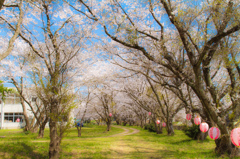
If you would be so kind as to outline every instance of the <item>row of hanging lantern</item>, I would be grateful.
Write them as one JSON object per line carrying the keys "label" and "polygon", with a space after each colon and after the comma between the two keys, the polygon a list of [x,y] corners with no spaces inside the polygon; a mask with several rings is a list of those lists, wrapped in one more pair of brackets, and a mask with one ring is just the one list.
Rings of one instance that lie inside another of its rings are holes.
{"label": "row of hanging lantern", "polygon": [[[163,127],[166,127],[166,123],[164,121],[162,124]],[[160,120],[157,120],[156,123],[159,124],[160,124]]]}
{"label": "row of hanging lantern", "polygon": [[[164,121],[162,124],[163,127],[166,127],[166,123]],[[160,120],[156,120],[156,124],[160,124]],[[151,114],[151,112],[148,112],[149,117]]]}
{"label": "row of hanging lantern", "polygon": [[[198,116],[194,118],[194,122],[196,125],[200,125],[200,129],[203,133],[207,132],[208,131],[208,133],[209,137],[214,140],[219,138],[221,134],[219,128],[215,127],[211,127],[210,130],[209,127],[209,126],[206,122],[202,122],[201,124],[201,118]],[[230,135],[232,143],[237,147],[240,148],[240,128],[236,128],[231,131],[231,137]],[[192,117],[191,114],[187,114],[186,117],[187,120],[191,120]],[[207,130],[209,129],[209,130],[210,131]]]}

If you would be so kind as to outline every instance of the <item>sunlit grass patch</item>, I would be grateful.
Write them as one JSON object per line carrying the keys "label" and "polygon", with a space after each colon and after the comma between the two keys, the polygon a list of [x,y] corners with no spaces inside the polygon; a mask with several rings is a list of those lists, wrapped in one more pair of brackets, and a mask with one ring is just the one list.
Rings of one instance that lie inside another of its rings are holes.
{"label": "sunlit grass patch", "polygon": [[[203,141],[192,140],[181,131],[179,130],[175,130],[175,136],[168,136],[166,130],[164,129],[162,134],[158,134],[144,130],[138,127],[112,127],[112,131],[108,132],[106,130],[106,126],[95,126],[82,127],[82,137],[77,137],[77,132],[76,128],[69,129],[67,135],[62,141],[60,158],[65,159],[81,159],[88,158],[105,159],[120,158],[125,159],[132,158],[130,159],[141,158],[147,159],[167,158],[216,158],[220,157],[214,153],[215,144],[214,141],[209,138]],[[37,134],[30,134],[26,135],[18,130],[4,131],[0,130],[0,134],[7,137],[0,139],[0,158],[37,158],[41,159],[48,158],[49,138],[49,131],[47,128],[43,139],[36,139]],[[137,134],[127,135],[137,130],[136,129],[140,130]],[[111,136],[114,134],[120,134],[122,135]],[[127,129],[128,133],[121,128]],[[11,140],[7,140],[8,137]],[[224,157],[229,157],[225,155]]]}

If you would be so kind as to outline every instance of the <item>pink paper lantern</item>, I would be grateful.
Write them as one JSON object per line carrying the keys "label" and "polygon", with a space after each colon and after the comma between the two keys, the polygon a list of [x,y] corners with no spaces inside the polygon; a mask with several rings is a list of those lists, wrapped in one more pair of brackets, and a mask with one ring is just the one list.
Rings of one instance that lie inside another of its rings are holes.
{"label": "pink paper lantern", "polygon": [[204,122],[200,124],[200,130],[205,133],[206,132],[208,131],[209,127],[210,126],[206,123]]}
{"label": "pink paper lantern", "polygon": [[17,117],[16,122],[20,122],[20,119],[18,118]]}
{"label": "pink paper lantern", "polygon": [[202,122],[201,121],[200,117],[195,117],[194,122],[197,126],[198,125]]}
{"label": "pink paper lantern", "polygon": [[192,116],[191,114],[187,114],[186,117],[187,120],[191,120]]}
{"label": "pink paper lantern", "polygon": [[216,127],[211,127],[208,132],[209,137],[214,140],[218,139],[220,136],[220,130]]}
{"label": "pink paper lantern", "polygon": [[231,133],[231,140],[234,145],[239,148],[240,148],[240,128],[236,128],[232,130]]}
{"label": "pink paper lantern", "polygon": [[148,112],[149,117],[151,114],[151,112]]}
{"label": "pink paper lantern", "polygon": [[156,123],[159,124],[160,124],[160,120],[157,120]]}
{"label": "pink paper lantern", "polygon": [[111,118],[112,114],[112,113],[110,113],[109,115]]}
{"label": "pink paper lantern", "polygon": [[163,127],[166,127],[166,123],[164,121],[162,124]]}

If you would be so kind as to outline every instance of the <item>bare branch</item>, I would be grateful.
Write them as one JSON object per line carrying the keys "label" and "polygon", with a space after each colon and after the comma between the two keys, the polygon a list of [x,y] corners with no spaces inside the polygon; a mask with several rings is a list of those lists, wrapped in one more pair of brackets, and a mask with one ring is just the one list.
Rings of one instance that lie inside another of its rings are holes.
{"label": "bare branch", "polygon": [[[14,34],[10,40],[9,43],[7,50],[2,54],[0,56],[0,61],[8,56],[11,52],[14,46],[14,43],[20,33],[21,25],[22,25],[23,17],[24,13],[21,7],[22,7],[22,0],[21,0],[19,5],[16,6],[18,7],[20,12],[19,19],[17,24],[16,29],[14,27],[14,32],[15,30]],[[5,19],[1,17],[1,19],[3,19],[6,23],[6,20]]]}

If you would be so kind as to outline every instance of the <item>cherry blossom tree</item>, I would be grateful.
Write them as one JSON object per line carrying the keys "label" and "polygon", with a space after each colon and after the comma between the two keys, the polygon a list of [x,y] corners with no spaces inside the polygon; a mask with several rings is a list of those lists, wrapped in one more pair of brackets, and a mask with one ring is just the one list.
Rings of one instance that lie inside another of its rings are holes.
{"label": "cherry blossom tree", "polygon": [[[239,119],[240,101],[239,82],[240,78],[239,59],[239,31],[240,27],[239,18],[239,1],[228,0],[212,1],[195,0],[188,3],[182,0],[175,1],[159,0],[138,1],[98,0],[85,1],[81,0],[65,0],[61,3],[39,0],[31,3],[27,1],[18,1],[13,5],[7,5],[5,1],[0,1],[0,7],[10,14],[0,16],[4,24],[15,34],[6,36],[9,40],[2,42],[4,58],[12,52],[14,41],[19,37],[30,46],[32,51],[39,57],[40,69],[35,66],[34,75],[36,89],[41,87],[42,99],[50,114],[50,139],[49,158],[59,158],[59,148],[65,129],[64,124],[58,125],[59,117],[67,115],[74,104],[74,82],[83,80],[82,74],[90,71],[88,79],[102,83],[106,78],[106,74],[99,79],[93,78],[98,72],[82,66],[89,65],[94,57],[91,53],[87,54],[82,48],[98,53],[107,52],[109,57],[113,59],[115,64],[119,65],[124,69],[131,70],[130,77],[140,73],[148,80],[146,91],[151,90],[151,93],[135,92],[133,88],[127,90],[135,104],[147,111],[153,110],[155,118],[170,119],[166,109],[170,108],[172,104],[163,92],[171,93],[171,98],[176,99],[180,107],[184,104],[185,110],[198,113],[208,121],[218,126],[223,136],[216,141],[216,152],[221,154],[226,152],[231,153],[233,149],[229,135],[230,130],[235,127],[234,123]],[[122,106],[113,100],[116,94],[109,88],[99,90],[96,94],[100,103],[97,108],[104,115],[113,111],[113,106]],[[105,37],[100,34],[101,38],[95,37],[99,43],[94,46],[90,37],[94,36],[92,31],[101,30],[105,32]],[[10,11],[16,11],[18,16],[13,15]],[[22,10],[24,6],[24,22]],[[164,91],[158,92],[163,87]],[[13,10],[7,9],[13,6]],[[95,64],[103,64],[102,61]],[[225,116],[229,116],[227,121]],[[146,70],[150,70],[150,74]]]}
{"label": "cherry blossom tree", "polygon": [[[161,118],[163,120],[161,111],[157,105],[157,102],[153,99],[155,98],[149,95],[152,94],[148,91],[151,89],[147,83],[146,78],[143,77],[145,76],[143,76],[138,75],[132,76],[127,79],[125,79],[124,86],[122,87],[122,91],[126,94],[127,98],[126,97],[124,103],[127,105],[128,109],[132,110],[133,113],[137,116],[141,118],[141,122],[142,124],[147,120],[143,117],[146,117],[147,113],[147,112],[151,112],[152,114],[150,117],[150,122],[152,122],[155,126],[155,127],[157,134],[162,133],[161,127],[157,124],[156,125],[156,120]],[[136,110],[141,110],[141,114],[140,112],[136,113]],[[131,101],[127,100],[126,99],[131,99],[129,100]]]}
{"label": "cherry blossom tree", "polygon": [[[52,1],[37,1],[27,6],[36,12],[32,15],[35,16],[34,23],[24,25],[19,35],[24,42],[30,46],[31,50],[38,58],[37,66],[32,66],[33,70],[32,78],[34,79],[35,88],[39,88],[38,91],[40,98],[44,105],[44,109],[48,110],[50,119],[49,123],[50,131],[50,135],[49,158],[59,158],[60,144],[65,132],[71,125],[70,119],[66,124],[65,119],[75,105],[74,98],[75,100],[74,89],[74,82],[84,71],[84,62],[90,64],[94,53],[84,54],[84,48],[88,48],[88,45],[92,44],[87,42],[87,37],[91,36],[91,30],[94,26],[89,27],[89,21],[78,15],[74,16],[73,12],[68,7]],[[38,28],[32,26],[38,26]]]}
{"label": "cherry blossom tree", "polygon": [[82,126],[86,116],[87,115],[88,107],[92,99],[93,99],[92,94],[92,88],[88,87],[87,90],[88,91],[82,91],[81,94],[78,95],[78,101],[79,99],[78,103],[80,104],[76,109],[77,113],[75,114],[76,118],[76,119],[80,119],[80,120],[81,121],[77,122],[78,120],[76,120],[75,126],[77,127],[78,133],[78,137],[81,137]]}
{"label": "cherry blossom tree", "polygon": [[106,123],[107,127],[107,131],[110,131],[111,128],[112,118],[113,107],[115,106],[114,98],[115,94],[113,91],[105,86],[105,87],[103,86],[102,90],[101,88],[96,92],[94,93],[97,99],[96,101],[95,99],[94,109],[95,111],[104,122]]}
{"label": "cherry blossom tree", "polygon": [[[31,50],[30,49],[23,41],[16,40],[16,44],[10,56],[2,60],[2,65],[1,69],[3,70],[5,78],[7,79],[9,83],[11,83],[15,86],[17,91],[20,96],[20,100],[23,110],[24,119],[26,124],[24,130],[25,131],[31,131],[33,132],[38,131],[37,130],[40,125],[39,133],[39,137],[43,137],[44,133],[43,134],[44,130],[47,120],[48,122],[47,118],[44,123],[43,120],[44,122],[43,114],[46,112],[42,110],[43,105],[38,102],[39,103],[33,103],[31,99],[37,97],[37,92],[31,88],[31,84],[29,82],[30,75],[29,72],[31,72],[32,67],[33,63],[36,63],[37,59],[32,58],[30,55]],[[26,106],[27,104],[30,108],[34,116],[32,120],[30,120],[27,112],[27,108]]]}
{"label": "cherry blossom tree", "polygon": [[[226,50],[227,46],[231,45],[234,38],[238,39],[240,26],[238,19],[239,11],[239,1],[193,1],[187,4],[182,1],[168,1],[164,0],[156,1],[152,0],[140,2],[138,1],[102,1],[102,3],[96,6],[91,6],[91,2],[86,2],[79,0],[80,4],[85,7],[81,13],[102,25],[106,35],[116,42],[122,45],[123,48],[127,48],[135,52],[135,58],[142,55],[147,59],[156,64],[159,68],[164,68],[168,70],[177,78],[190,87],[195,93],[202,105],[203,109],[208,117],[218,126],[223,135],[218,141],[216,149],[218,153],[232,152],[232,146],[230,141],[229,130],[226,123],[225,116],[231,109],[234,113],[239,106],[239,89],[237,89],[236,79],[239,80],[237,73],[238,64],[226,65],[222,68],[226,74],[227,80],[229,84],[224,86],[219,83],[214,83],[213,77],[218,78],[213,74],[217,71],[213,66],[214,60],[218,53],[224,51],[226,55],[224,59],[228,59],[231,54],[230,50]],[[221,101],[229,96],[231,100],[227,108]],[[134,8],[129,7],[134,5]],[[232,117],[231,122],[234,122]]]}

